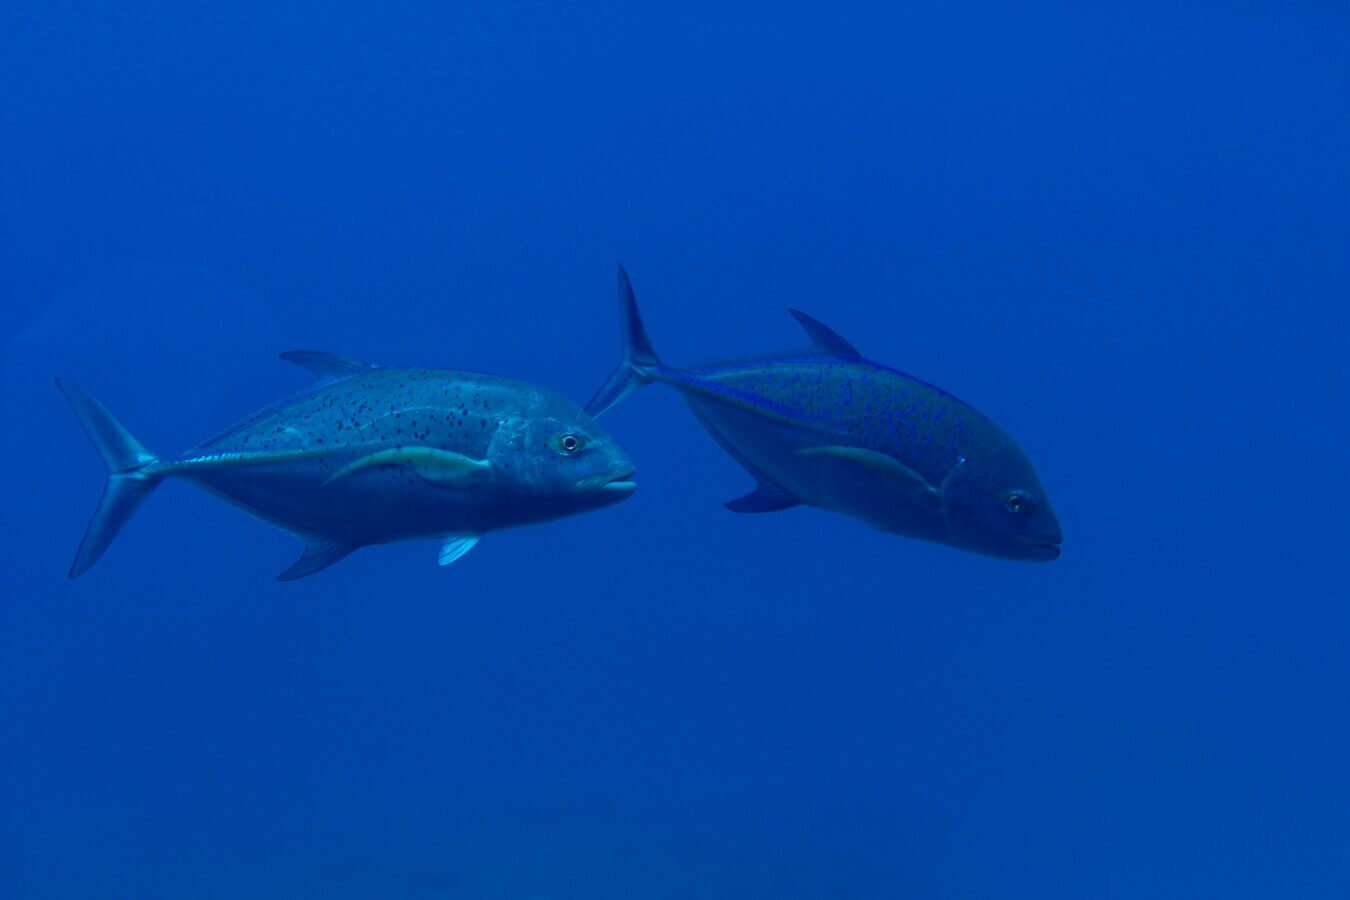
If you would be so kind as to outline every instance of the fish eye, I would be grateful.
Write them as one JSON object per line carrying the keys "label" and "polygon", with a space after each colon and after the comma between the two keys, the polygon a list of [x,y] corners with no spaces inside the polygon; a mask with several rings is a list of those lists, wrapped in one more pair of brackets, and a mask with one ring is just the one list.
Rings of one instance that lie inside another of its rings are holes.
{"label": "fish eye", "polygon": [[576,453],[582,446],[582,441],[577,435],[570,433],[565,433],[558,436],[556,440],[556,446],[559,451],[564,454],[569,455]]}
{"label": "fish eye", "polygon": [[1029,499],[1025,493],[1021,491],[1014,490],[1009,493],[1006,498],[1006,507],[1010,513],[1019,514],[1026,512],[1030,505]]}

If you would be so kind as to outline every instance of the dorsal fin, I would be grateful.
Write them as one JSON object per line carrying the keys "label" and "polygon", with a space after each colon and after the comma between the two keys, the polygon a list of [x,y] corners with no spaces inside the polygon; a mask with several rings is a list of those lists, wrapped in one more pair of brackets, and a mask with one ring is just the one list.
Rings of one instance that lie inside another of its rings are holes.
{"label": "dorsal fin", "polygon": [[789,309],[791,314],[804,328],[817,348],[828,355],[844,359],[856,360],[863,358],[855,347],[826,325],[809,315],[796,309]]}
{"label": "dorsal fin", "polygon": [[322,351],[304,350],[296,350],[280,353],[279,358],[296,364],[310,371],[321,381],[332,381],[377,368],[373,365]]}

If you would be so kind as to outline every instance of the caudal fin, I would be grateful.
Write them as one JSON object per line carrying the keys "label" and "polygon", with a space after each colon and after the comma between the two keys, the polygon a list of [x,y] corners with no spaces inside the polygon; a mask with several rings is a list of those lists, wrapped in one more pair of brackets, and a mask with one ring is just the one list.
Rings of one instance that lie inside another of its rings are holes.
{"label": "caudal fin", "polygon": [[623,346],[623,359],[586,406],[586,412],[592,416],[598,416],[628,395],[651,381],[652,377],[647,370],[661,365],[644,327],[631,283],[624,267],[620,265],[618,271],[618,288]]}
{"label": "caudal fin", "polygon": [[108,471],[108,479],[102,496],[89,522],[68,574],[70,578],[78,577],[95,564],[142,501],[149,495],[163,478],[145,471],[158,460],[127,432],[102,405],[70,382],[57,379],[58,384]]}

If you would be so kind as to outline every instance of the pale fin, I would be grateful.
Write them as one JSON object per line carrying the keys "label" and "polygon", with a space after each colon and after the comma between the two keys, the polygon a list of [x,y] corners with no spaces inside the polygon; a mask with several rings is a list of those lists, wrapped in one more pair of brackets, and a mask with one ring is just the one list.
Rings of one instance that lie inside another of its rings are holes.
{"label": "pale fin", "polygon": [[306,538],[306,546],[300,558],[277,576],[277,580],[283,582],[296,580],[311,575],[328,567],[339,561],[356,549],[351,545],[329,538],[315,536]]}
{"label": "pale fin", "polygon": [[871,474],[883,476],[893,485],[917,497],[939,499],[940,495],[922,475],[890,456],[864,448],[841,446],[825,446],[797,450],[798,455],[827,459],[846,466],[869,470]]}
{"label": "pale fin", "polygon": [[475,534],[453,534],[445,537],[438,556],[438,565],[443,566],[449,565],[463,556],[476,546],[482,536]]}
{"label": "pale fin", "polygon": [[108,477],[103,494],[89,522],[68,574],[70,578],[79,577],[97,562],[140,504],[162,480],[164,474],[154,467],[158,460],[127,432],[103,406],[72,383],[57,378],[57,385],[61,389],[106,468]]}
{"label": "pale fin", "polygon": [[459,453],[430,447],[415,446],[384,450],[357,459],[329,477],[324,483],[329,484],[364,469],[381,466],[395,466],[411,468],[421,477],[429,481],[450,486],[461,486],[473,479],[488,474],[492,469],[491,463],[485,460],[477,460]]}
{"label": "pale fin", "polygon": [[842,359],[855,360],[863,358],[855,347],[832,329],[813,317],[799,310],[789,309],[790,314],[802,325],[816,347],[825,354]]}
{"label": "pale fin", "polygon": [[791,508],[800,504],[800,500],[785,490],[775,485],[761,482],[754,491],[742,497],[729,501],[724,504],[727,509],[739,513],[765,513],[779,511]]}
{"label": "pale fin", "polygon": [[322,351],[304,350],[296,350],[280,353],[279,358],[296,364],[310,371],[322,382],[331,382],[377,368],[373,365]]}

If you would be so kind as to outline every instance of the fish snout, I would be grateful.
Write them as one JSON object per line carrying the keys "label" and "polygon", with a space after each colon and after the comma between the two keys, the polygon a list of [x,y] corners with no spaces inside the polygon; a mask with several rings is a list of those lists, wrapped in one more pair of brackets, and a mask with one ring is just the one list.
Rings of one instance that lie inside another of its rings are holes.
{"label": "fish snout", "polygon": [[1041,536],[1027,542],[1028,551],[1027,558],[1036,561],[1050,561],[1059,558],[1062,552],[1063,534],[1057,520],[1052,518],[1050,527],[1046,528]]}
{"label": "fish snout", "polygon": [[1023,558],[1033,561],[1052,561],[1060,557],[1062,551],[1059,542],[1028,544]]}
{"label": "fish snout", "polygon": [[577,488],[584,492],[598,492],[613,495],[617,498],[629,496],[636,490],[637,484],[632,480],[636,470],[630,466],[625,468],[608,473],[590,476],[577,481]]}

